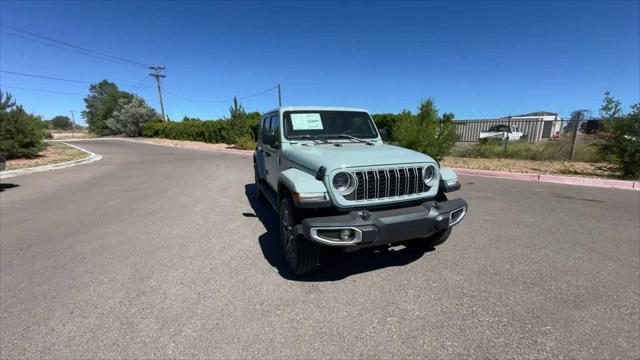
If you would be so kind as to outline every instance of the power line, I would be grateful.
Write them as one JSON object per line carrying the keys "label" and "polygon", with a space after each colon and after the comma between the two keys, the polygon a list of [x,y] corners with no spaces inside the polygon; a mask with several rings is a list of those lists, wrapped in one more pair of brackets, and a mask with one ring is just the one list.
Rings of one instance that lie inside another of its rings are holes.
{"label": "power line", "polygon": [[148,67],[149,65],[137,61],[116,56],[96,51],[72,44],[62,41],[57,40],[43,35],[28,31],[8,25],[3,25],[1,26],[20,33],[27,34],[31,36],[49,41],[54,43],[63,45],[69,48],[80,50],[84,52],[88,55],[90,54],[95,56],[96,55],[113,60],[129,63],[135,65],[144,67]]}
{"label": "power line", "polygon": [[[33,74],[16,72],[3,70],[0,70],[0,72],[10,74],[24,76],[29,77],[46,79],[51,80],[71,82],[85,84],[95,84],[92,82],[78,80],[66,79],[48,76],[42,75]],[[120,87],[137,88],[142,87],[139,85],[120,85]],[[144,80],[148,79],[145,75]],[[142,82],[138,83],[141,84]]]}
{"label": "power line", "polygon": [[68,93],[42,89],[38,89],[21,87],[16,86],[4,85],[0,85],[0,88],[8,88],[25,90],[30,91],[42,92],[59,94],[63,95],[84,96],[87,94]]}
{"label": "power line", "polygon": [[[13,36],[19,38],[37,43],[55,48],[64,50],[84,55],[96,58],[102,60],[107,60],[111,61],[112,60],[104,57],[91,54],[64,47],[38,40],[30,38],[20,35],[5,31],[0,31],[0,33],[7,35]],[[117,62],[120,63],[122,62]]]}
{"label": "power line", "polygon": [[254,94],[237,98],[240,100],[242,100],[250,98],[261,95],[268,92],[279,88],[279,85],[262,91]]}
{"label": "power line", "polygon": [[[176,97],[186,100],[194,102],[203,103],[230,103],[233,101],[231,100],[199,100],[181,96],[171,92],[165,89],[166,92]],[[240,97],[237,98],[240,100],[242,100],[250,98],[261,95],[270,91],[274,90],[278,88],[278,86],[274,86],[274,87],[261,91],[257,93],[246,96]]]}

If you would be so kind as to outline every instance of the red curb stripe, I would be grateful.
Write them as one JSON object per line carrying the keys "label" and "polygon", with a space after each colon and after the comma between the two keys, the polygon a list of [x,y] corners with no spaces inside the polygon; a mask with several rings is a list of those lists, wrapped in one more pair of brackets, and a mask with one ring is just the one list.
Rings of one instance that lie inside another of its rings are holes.
{"label": "red curb stripe", "polygon": [[478,176],[499,178],[529,181],[536,181],[550,183],[556,183],[572,185],[609,188],[633,190],[640,190],[640,181],[633,181],[609,179],[582,178],[576,177],[541,174],[517,173],[495,171],[471,169],[452,168],[455,172],[461,175]]}

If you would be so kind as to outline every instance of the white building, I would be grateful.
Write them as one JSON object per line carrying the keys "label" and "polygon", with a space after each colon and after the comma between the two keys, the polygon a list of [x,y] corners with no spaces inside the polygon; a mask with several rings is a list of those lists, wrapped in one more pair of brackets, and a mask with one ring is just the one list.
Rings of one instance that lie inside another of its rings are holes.
{"label": "white building", "polygon": [[467,142],[474,142],[479,140],[480,132],[488,130],[491,126],[511,123],[511,125],[517,126],[520,131],[524,133],[523,139],[531,143],[551,138],[555,134],[559,134],[563,126],[563,121],[559,114],[545,111],[540,111],[527,114],[518,115],[510,117],[506,117],[494,119],[471,119],[455,120],[458,141]]}

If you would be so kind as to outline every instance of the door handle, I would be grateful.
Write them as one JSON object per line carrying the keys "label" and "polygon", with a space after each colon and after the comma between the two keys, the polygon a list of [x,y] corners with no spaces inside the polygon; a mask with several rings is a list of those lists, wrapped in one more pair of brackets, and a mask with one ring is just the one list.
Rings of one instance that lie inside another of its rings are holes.
{"label": "door handle", "polygon": [[265,157],[269,157],[272,155],[268,152],[265,152],[264,155]]}

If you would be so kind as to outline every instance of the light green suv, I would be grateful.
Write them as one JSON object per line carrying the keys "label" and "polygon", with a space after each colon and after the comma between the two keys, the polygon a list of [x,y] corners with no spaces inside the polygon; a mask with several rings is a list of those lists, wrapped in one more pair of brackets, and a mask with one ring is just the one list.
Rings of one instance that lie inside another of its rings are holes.
{"label": "light green suv", "polygon": [[258,143],[254,156],[254,171],[258,197],[267,199],[279,213],[282,248],[288,264],[294,274],[304,274],[315,270],[319,263],[321,246],[332,246],[350,250],[379,245],[401,243],[409,247],[428,247],[441,244],[448,238],[453,226],[461,222],[467,211],[467,203],[462,199],[447,200],[445,193],[458,190],[460,186],[457,176],[452,170],[440,167],[430,156],[410,150],[382,143],[386,135],[385,129],[378,131],[367,111],[363,109],[326,107],[282,107],[262,115]]}

